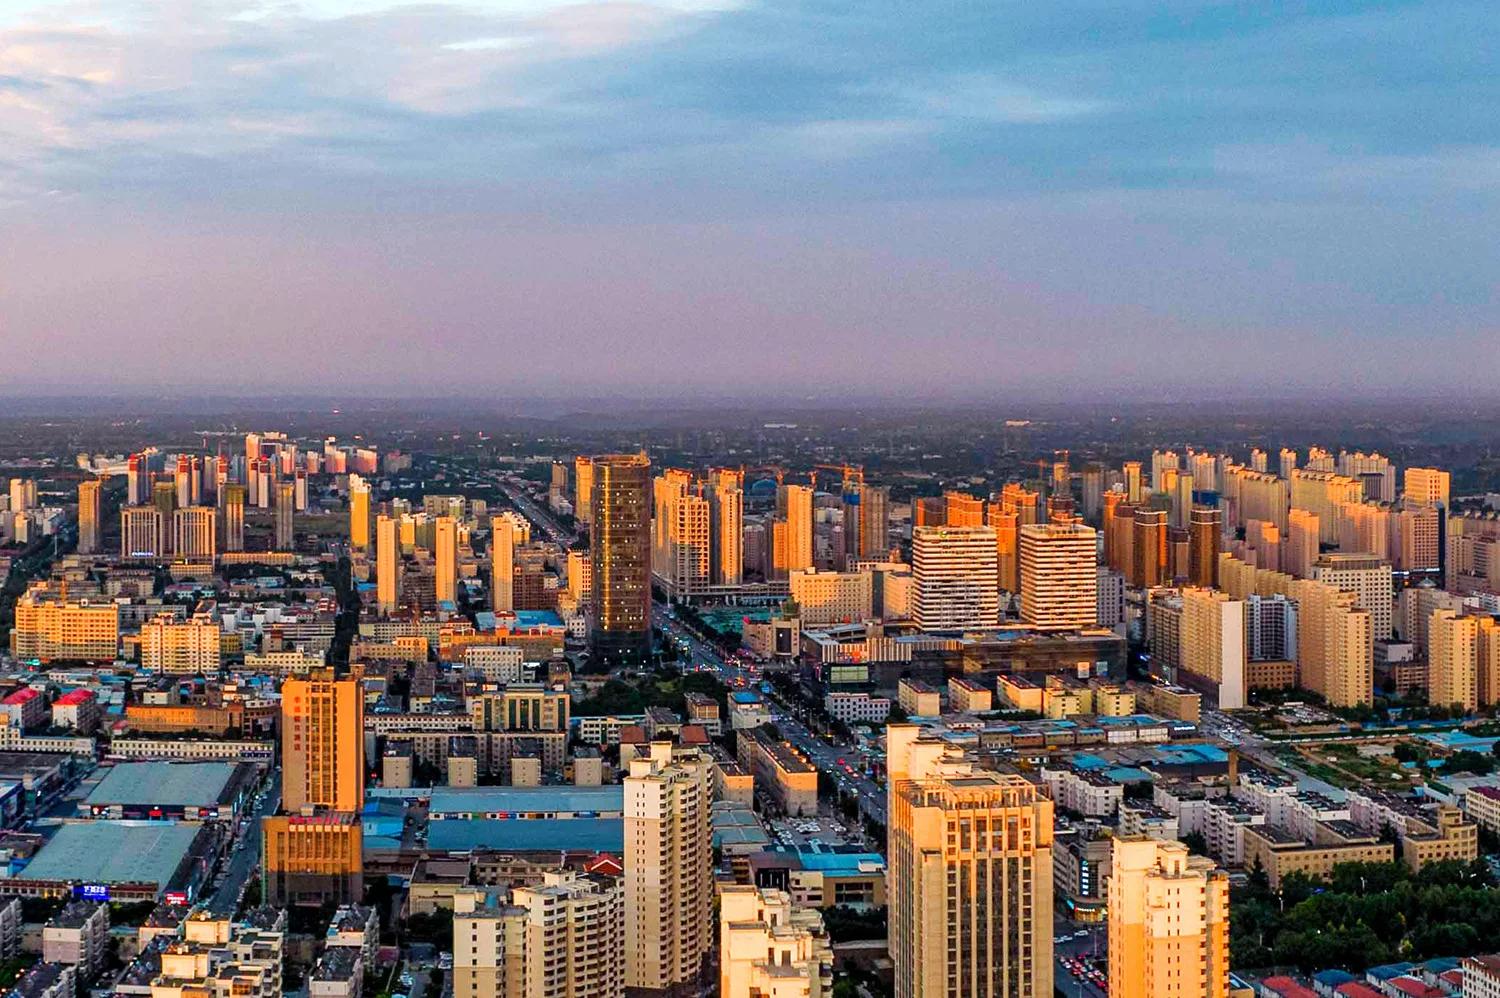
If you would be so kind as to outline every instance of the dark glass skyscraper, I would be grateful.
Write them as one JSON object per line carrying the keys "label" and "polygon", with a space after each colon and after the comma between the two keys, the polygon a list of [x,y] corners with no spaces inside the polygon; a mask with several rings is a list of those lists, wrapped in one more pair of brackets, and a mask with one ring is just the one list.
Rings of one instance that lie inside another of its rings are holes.
{"label": "dark glass skyscraper", "polygon": [[591,498],[592,532],[592,627],[590,643],[595,660],[621,665],[643,665],[651,656],[651,479],[649,458],[643,453],[632,455],[602,455],[594,458]]}

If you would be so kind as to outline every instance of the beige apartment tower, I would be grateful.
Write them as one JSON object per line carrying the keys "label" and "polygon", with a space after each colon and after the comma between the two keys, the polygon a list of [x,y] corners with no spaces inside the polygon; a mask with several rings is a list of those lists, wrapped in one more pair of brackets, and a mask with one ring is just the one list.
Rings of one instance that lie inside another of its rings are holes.
{"label": "beige apartment tower", "polygon": [[1433,504],[1447,511],[1450,506],[1451,477],[1449,472],[1431,468],[1409,467],[1404,472],[1404,495],[1407,500],[1421,504]]}
{"label": "beige apartment tower", "polygon": [[721,886],[719,932],[719,998],[825,998],[832,990],[832,952],[821,914],[816,908],[795,906],[786,891],[737,884]]}
{"label": "beige apartment tower", "polygon": [[999,609],[997,559],[997,547],[994,530],[987,527],[922,526],[913,528],[912,611],[917,626],[924,631],[946,631],[987,629],[997,626]]}
{"label": "beige apartment tower", "polygon": [[1184,843],[1123,835],[1114,839],[1108,888],[1108,998],[1227,998],[1229,987],[1229,907],[1227,875],[1206,858],[1191,855]]}
{"label": "beige apartment tower", "polygon": [[[511,613],[515,608],[514,596],[515,574],[515,552],[518,545],[529,541],[529,523],[514,512],[507,511],[491,517],[491,609],[496,613]],[[570,568],[572,563],[572,553],[570,553]]]}
{"label": "beige apartment tower", "polygon": [[1021,776],[982,770],[940,740],[921,736],[917,725],[895,724],[887,727],[888,769],[889,947],[894,966],[894,998],[951,998],[955,996],[991,996],[995,998],[1053,998],[1053,803]]}
{"label": "beige apartment tower", "polygon": [[435,521],[434,537],[435,573],[434,577],[435,597],[438,604],[449,603],[457,605],[458,563],[458,522],[453,516],[438,516]]}
{"label": "beige apartment tower", "polygon": [[710,583],[716,586],[739,585],[743,580],[744,565],[743,550],[743,482],[741,472],[723,468],[710,471],[706,495],[710,511]]}
{"label": "beige apartment tower", "polygon": [[704,754],[666,742],[652,742],[648,755],[631,761],[629,776],[624,780],[625,840],[624,873],[627,917],[624,936],[627,993],[687,995],[696,989],[713,943],[712,912],[713,895],[711,809],[713,796],[712,761]]}
{"label": "beige apartment tower", "polygon": [[101,482],[97,479],[80,482],[78,489],[78,522],[79,526],[77,548],[79,554],[99,554],[102,549],[102,531]]}
{"label": "beige apartment tower", "polygon": [[370,511],[371,489],[369,483],[357,475],[349,475],[350,503],[350,544],[355,551],[363,551],[369,549],[371,537],[371,526]]}
{"label": "beige apartment tower", "polygon": [[174,541],[173,548],[177,560],[184,562],[213,562],[217,555],[217,510],[210,506],[192,506],[175,510],[172,517]]}
{"label": "beige apartment tower", "polygon": [[244,515],[246,500],[246,488],[242,485],[227,485],[224,491],[224,541],[223,550],[227,552],[244,552]]}
{"label": "beige apartment tower", "polygon": [[1097,620],[1098,559],[1096,531],[1082,525],[1032,524],[1019,529],[1021,617],[1024,622],[1046,630],[1073,630],[1095,627]]}
{"label": "beige apartment tower", "polygon": [[580,523],[587,525],[593,523],[593,487],[594,479],[593,458],[584,456],[575,457],[574,480],[575,497],[574,506],[575,519]]}
{"label": "beige apartment tower", "polygon": [[383,514],[376,519],[377,587],[377,609],[383,615],[390,615],[396,611],[398,602],[401,560],[398,520]]}

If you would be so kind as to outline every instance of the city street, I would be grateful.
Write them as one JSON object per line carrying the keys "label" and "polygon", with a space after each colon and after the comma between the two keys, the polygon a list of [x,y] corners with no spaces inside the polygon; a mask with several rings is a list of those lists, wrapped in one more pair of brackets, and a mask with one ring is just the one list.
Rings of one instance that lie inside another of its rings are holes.
{"label": "city street", "polygon": [[279,805],[281,790],[281,772],[273,770],[267,783],[267,790],[248,813],[248,819],[244,835],[235,845],[226,870],[221,876],[221,882],[208,904],[209,910],[218,915],[234,914],[250,877],[258,867],[261,843],[259,823],[262,816],[274,813]]}

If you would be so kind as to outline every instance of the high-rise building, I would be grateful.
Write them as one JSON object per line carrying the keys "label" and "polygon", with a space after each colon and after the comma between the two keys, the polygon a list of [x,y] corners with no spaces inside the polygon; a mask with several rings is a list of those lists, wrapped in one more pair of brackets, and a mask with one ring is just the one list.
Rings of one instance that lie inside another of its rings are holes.
{"label": "high-rise building", "polygon": [[397,610],[400,581],[401,559],[399,532],[400,524],[395,518],[382,514],[376,519],[377,587],[377,609],[383,616],[392,614]]}
{"label": "high-rise building", "polygon": [[80,482],[78,487],[79,525],[77,551],[81,554],[96,554],[102,551],[102,525],[101,482],[97,479]]}
{"label": "high-rise building", "polygon": [[10,507],[12,511],[18,512],[35,508],[38,504],[37,484],[35,479],[17,477],[10,480]]}
{"label": "high-rise building", "polygon": [[889,952],[894,964],[894,998],[950,998],[955,995],[1006,996],[1010,998],[1051,998],[1053,991],[1053,803],[1021,776],[979,769],[915,725],[894,724],[887,727]]}
{"label": "high-rise building", "polygon": [[359,678],[336,678],[331,669],[285,680],[281,689],[281,722],[283,767],[282,814],[263,819],[263,895],[269,904],[289,904],[323,899],[346,903],[359,901],[363,895],[361,811],[365,771],[364,746],[364,693]]}
{"label": "high-rise building", "polygon": [[945,524],[951,527],[971,527],[984,525],[984,501],[978,498],[958,491],[949,491],[944,494],[945,512]]}
{"label": "high-rise building", "polygon": [[1467,713],[1473,713],[1479,709],[1479,617],[1461,616],[1453,610],[1440,609],[1433,612],[1428,622],[1429,701],[1436,706],[1446,707],[1457,706]]}
{"label": "high-rise building", "polygon": [[809,486],[788,485],[782,487],[785,506],[787,571],[814,568],[813,521],[813,489]]}
{"label": "high-rise building", "polygon": [[1297,467],[1298,456],[1294,449],[1282,448],[1279,453],[1279,477],[1289,481],[1292,473]]}
{"label": "high-rise building", "polygon": [[1370,612],[1373,638],[1379,640],[1391,638],[1393,628],[1393,586],[1391,565],[1379,558],[1361,554],[1329,553],[1319,557],[1312,567],[1312,578],[1339,589],[1356,593],[1356,605]]}
{"label": "high-rise building", "polygon": [[457,603],[458,522],[451,516],[438,516],[434,523],[434,562],[435,598],[438,603]]}
{"label": "high-rise building", "polygon": [[1311,578],[1312,568],[1319,555],[1319,538],[1321,531],[1319,516],[1305,510],[1293,509],[1288,516],[1288,525],[1284,535],[1281,570],[1297,578]]}
{"label": "high-rise building", "polygon": [[[169,530],[172,522],[172,515],[176,508],[176,489],[171,481],[158,481],[152,485],[152,504],[159,512],[165,530]],[[164,555],[170,553],[171,534],[164,534],[163,543],[167,546],[167,550],[160,552]]]}
{"label": "high-rise building", "polygon": [[154,506],[143,505],[139,506],[126,506],[121,509],[121,559],[126,560],[161,560],[167,553],[165,521],[159,509]]}
{"label": "high-rise building", "polygon": [[1163,493],[1168,491],[1167,480],[1168,471],[1175,474],[1181,470],[1180,456],[1175,452],[1170,450],[1166,451],[1153,450],[1151,457],[1151,488],[1153,492]]}
{"label": "high-rise building", "polygon": [[[497,613],[511,613],[515,608],[515,553],[518,546],[530,542],[530,523],[514,511],[505,511],[491,518],[491,609]],[[586,558],[582,553],[572,552],[569,556],[570,575],[569,582],[572,587],[572,567],[574,553]],[[581,592],[579,598],[588,599],[588,592]]]}
{"label": "high-rise building", "polygon": [[173,482],[176,493],[176,505],[181,508],[196,504],[195,490],[192,479],[192,459],[190,455],[180,454],[177,459],[174,471]]}
{"label": "high-rise building", "polygon": [[1184,843],[1133,836],[1114,837],[1108,887],[1108,998],[1226,998],[1229,992],[1229,904],[1227,875],[1209,858],[1192,856]]}
{"label": "high-rise building", "polygon": [[795,906],[788,892],[749,885],[724,885],[720,891],[719,952],[719,998],[823,998],[832,992],[832,952],[821,913],[815,908]]}
{"label": "high-rise building", "polygon": [[357,552],[366,550],[370,547],[371,531],[370,509],[371,488],[368,482],[358,475],[349,475],[350,510],[350,544]]}
{"label": "high-rise building", "polygon": [[507,904],[502,890],[461,890],[454,896],[454,995],[466,998],[528,998],[548,995],[571,998],[620,998],[624,992],[623,936],[625,923],[624,894],[619,881],[606,876],[581,874],[574,870],[546,871],[540,884],[512,887]]}
{"label": "high-rise building", "polygon": [[1085,519],[1092,525],[1099,525],[1103,506],[1103,496],[1105,491],[1103,467],[1095,462],[1084,465],[1082,473],[1082,508]]}
{"label": "high-rise building", "polygon": [[274,545],[276,551],[291,551],[295,549],[294,519],[296,505],[295,482],[283,482],[277,484],[274,489],[275,496],[274,517]]}
{"label": "high-rise building", "polygon": [[1182,591],[1182,611],[1179,638],[1179,681],[1215,696],[1219,710],[1244,708],[1247,689],[1246,674],[1246,604],[1218,590],[1185,587]]}
{"label": "high-rise building", "polygon": [[669,468],[666,473],[653,480],[655,508],[652,524],[653,538],[653,572],[672,599],[679,600],[703,595],[710,583],[712,535],[710,502],[694,489],[689,472]]}
{"label": "high-rise building", "polygon": [[1393,536],[1399,544],[1399,535],[1394,526],[1394,506],[1376,501],[1367,500],[1359,502],[1342,504],[1338,511],[1339,551],[1345,553],[1359,553],[1394,562],[1391,544]]}
{"label": "high-rise building", "polygon": [[1040,494],[1017,483],[1010,483],[1004,486],[1000,494],[1000,505],[1005,511],[1017,514],[1017,527],[1041,522],[1041,499]]}
{"label": "high-rise building", "polygon": [[986,510],[987,524],[995,533],[997,552],[997,578],[999,590],[1009,593],[1019,592],[1019,541],[1018,514],[1008,510],[1001,503],[991,502]]}
{"label": "high-rise building", "polygon": [[[45,583],[35,583],[32,588],[17,599],[14,612],[14,625],[10,637],[10,650],[13,658],[43,662],[66,661],[112,662],[117,656],[119,637],[119,607],[115,603],[67,600],[48,590]],[[45,701],[39,700],[36,705],[40,708]]]}
{"label": "high-rise building", "polygon": [[1080,524],[1032,524],[1019,529],[1019,558],[1021,617],[1024,622],[1040,628],[1069,630],[1095,627],[1097,622],[1098,546],[1096,531]]}
{"label": "high-rise building", "polygon": [[1291,507],[1313,513],[1318,519],[1320,527],[1319,540],[1320,544],[1337,545],[1339,538],[1339,511],[1344,504],[1362,501],[1363,485],[1359,480],[1346,477],[1331,471],[1298,470],[1293,473],[1291,481]]}
{"label": "high-rise building", "polygon": [[1268,471],[1268,455],[1266,451],[1258,447],[1252,449],[1250,459],[1250,466],[1253,471],[1264,473]]}
{"label": "high-rise building", "polygon": [[229,552],[242,552],[244,548],[244,515],[246,494],[244,485],[226,485],[224,492],[224,551]]}
{"label": "high-rise building", "polygon": [[912,557],[912,613],[917,626],[924,631],[991,629],[999,624],[997,545],[995,531],[987,527],[953,527],[923,526],[913,528]]}
{"label": "high-rise building", "polygon": [[1188,527],[1190,540],[1189,565],[1189,582],[1195,586],[1214,588],[1217,584],[1218,555],[1221,549],[1223,533],[1222,512],[1217,507],[1195,506],[1190,510]]}
{"label": "high-rise building", "polygon": [[1140,461],[1130,461],[1123,464],[1123,472],[1125,481],[1127,500],[1133,504],[1143,502],[1145,490],[1142,478],[1142,466]]}
{"label": "high-rise building", "polygon": [[1432,503],[1447,512],[1450,506],[1451,477],[1449,472],[1432,468],[1408,467],[1404,474],[1404,496],[1407,500],[1421,504]]}
{"label": "high-rise building", "polygon": [[222,632],[219,622],[209,614],[199,614],[187,620],[180,620],[170,613],[163,613],[142,625],[140,635],[140,659],[142,670],[164,674],[217,675],[221,666]]}
{"label": "high-rise building", "polygon": [[[1365,498],[1380,502],[1393,502],[1396,498],[1396,483],[1395,468],[1388,459],[1377,453],[1371,454],[1341,451],[1336,464],[1339,474],[1365,483]],[[1375,485],[1372,491],[1371,482]]]}
{"label": "high-rise building", "polygon": [[596,662],[645,663],[651,656],[650,604],[651,598],[651,487],[649,458],[642,453],[607,455],[594,458],[588,466],[593,485],[591,500],[592,529],[593,591],[590,643]]}
{"label": "high-rise building", "polygon": [[1226,493],[1235,503],[1235,526],[1242,526],[1251,519],[1266,521],[1275,525],[1285,535],[1288,521],[1289,483],[1279,477],[1263,473],[1256,473],[1244,468],[1236,468],[1226,473]]}
{"label": "high-rise building", "polygon": [[1142,507],[1135,510],[1132,532],[1133,573],[1129,580],[1138,587],[1148,588],[1162,585],[1170,581],[1167,542],[1167,512]]}
{"label": "high-rise building", "polygon": [[126,505],[143,505],[148,501],[149,473],[147,469],[145,456],[141,454],[131,454],[127,461],[127,470]]}
{"label": "high-rise building", "polygon": [[[625,783],[625,938],[627,993],[642,995],[665,992],[683,993],[692,988],[704,970],[713,941],[711,918],[713,897],[711,808],[713,796],[712,763],[706,754],[666,742],[652,742],[648,755],[632,760]],[[604,511],[596,506],[596,525],[604,520]]]}
{"label": "high-rise building", "polygon": [[1440,546],[1440,512],[1435,505],[1403,502],[1394,515],[1392,534],[1396,569],[1406,572],[1435,572],[1441,567]]}
{"label": "high-rise building", "polygon": [[889,491],[888,487],[864,485],[859,492],[859,537],[858,554],[861,559],[884,559],[890,551],[889,527]]}
{"label": "high-rise building", "polygon": [[203,562],[212,563],[217,557],[217,510],[210,506],[193,506],[175,510],[173,514],[173,549],[177,560],[185,562]]}
{"label": "high-rise building", "polygon": [[1178,473],[1172,494],[1169,526],[1185,529],[1189,527],[1191,511],[1194,505],[1194,477],[1187,473]]}
{"label": "high-rise building", "polygon": [[574,487],[575,491],[574,510],[575,519],[580,523],[587,525],[593,523],[593,501],[594,489],[593,458],[578,455],[575,459],[574,476]]}
{"label": "high-rise building", "polygon": [[710,471],[706,496],[709,502],[710,520],[710,582],[714,585],[738,585],[743,581],[744,569],[743,537],[744,533],[743,508],[743,481],[742,472],[721,468]]}

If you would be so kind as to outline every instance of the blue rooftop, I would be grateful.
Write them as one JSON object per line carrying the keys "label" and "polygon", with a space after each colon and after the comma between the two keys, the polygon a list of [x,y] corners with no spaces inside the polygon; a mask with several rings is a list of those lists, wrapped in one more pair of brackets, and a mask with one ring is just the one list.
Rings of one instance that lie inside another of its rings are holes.
{"label": "blue rooftop", "polygon": [[475,849],[530,850],[584,850],[621,852],[624,845],[624,819],[547,819],[513,820],[488,819],[435,821],[428,825],[428,846],[436,850],[462,851]]}
{"label": "blue rooftop", "polygon": [[730,694],[731,699],[738,703],[745,704],[753,704],[759,702],[760,698],[755,693],[747,691],[738,691]]}
{"label": "blue rooftop", "polygon": [[886,859],[878,853],[801,852],[797,854],[803,869],[827,874],[858,873],[861,865],[874,864],[882,870],[886,868]]}
{"label": "blue rooftop", "polygon": [[[619,784],[599,787],[553,786],[533,787],[494,786],[433,788],[429,807],[431,814],[473,814],[568,813],[587,815],[603,812],[619,814],[623,812],[624,786]],[[443,822],[433,820],[432,827]]]}
{"label": "blue rooftop", "polygon": [[1117,783],[1132,783],[1151,782],[1155,778],[1149,771],[1135,767],[1116,767],[1104,771],[1105,776]]}
{"label": "blue rooftop", "polygon": [[555,611],[537,610],[517,610],[515,614],[518,624],[523,627],[551,626],[556,627],[562,627],[563,623],[560,617]]}
{"label": "blue rooftop", "polygon": [[1156,753],[1164,763],[1182,765],[1209,763],[1227,763],[1228,759],[1227,753],[1216,746],[1205,744],[1182,744],[1157,748]]}
{"label": "blue rooftop", "polygon": [[1312,975],[1314,980],[1331,988],[1336,988],[1341,985],[1355,980],[1354,976],[1340,969],[1328,969]]}
{"label": "blue rooftop", "polygon": [[1086,753],[1081,753],[1073,757],[1071,761],[1075,767],[1085,770],[1102,769],[1109,767],[1108,761],[1099,756]]}
{"label": "blue rooftop", "polygon": [[1366,972],[1367,977],[1384,981],[1407,974],[1417,965],[1407,962],[1401,962],[1369,968]]}

